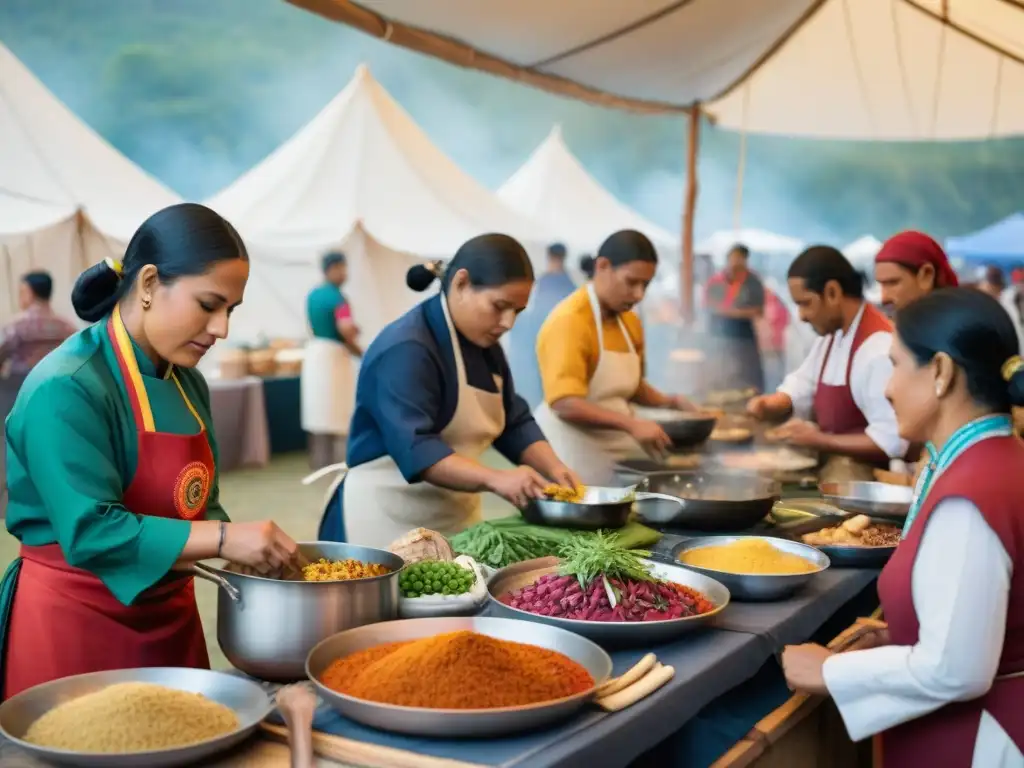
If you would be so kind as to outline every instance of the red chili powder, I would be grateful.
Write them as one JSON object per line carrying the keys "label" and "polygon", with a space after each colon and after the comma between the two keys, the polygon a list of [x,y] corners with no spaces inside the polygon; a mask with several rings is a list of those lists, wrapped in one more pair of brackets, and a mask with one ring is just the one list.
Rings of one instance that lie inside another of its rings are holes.
{"label": "red chili powder", "polygon": [[586,691],[594,686],[594,679],[583,666],[560,653],[531,645],[505,641],[468,631],[459,631],[417,640],[379,645],[335,660],[322,675],[321,682],[330,689],[355,698],[389,704],[422,708],[481,709],[528,705],[559,699]]}

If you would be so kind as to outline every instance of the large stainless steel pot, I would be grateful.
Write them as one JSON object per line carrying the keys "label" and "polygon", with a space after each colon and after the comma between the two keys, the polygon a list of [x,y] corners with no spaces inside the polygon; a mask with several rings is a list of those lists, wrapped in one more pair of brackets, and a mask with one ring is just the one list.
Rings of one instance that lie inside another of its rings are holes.
{"label": "large stainless steel pot", "polygon": [[377,563],[392,569],[387,575],[357,580],[322,582],[285,581],[242,574],[206,564],[196,564],[195,575],[219,585],[217,628],[218,642],[227,659],[240,670],[258,679],[287,682],[305,678],[305,663],[310,650],[321,641],[341,631],[398,617],[399,595],[398,575],[404,564],[402,558],[384,550],[330,542],[307,542],[298,544],[301,552],[312,561],[322,557],[333,561],[352,558],[365,563]]}

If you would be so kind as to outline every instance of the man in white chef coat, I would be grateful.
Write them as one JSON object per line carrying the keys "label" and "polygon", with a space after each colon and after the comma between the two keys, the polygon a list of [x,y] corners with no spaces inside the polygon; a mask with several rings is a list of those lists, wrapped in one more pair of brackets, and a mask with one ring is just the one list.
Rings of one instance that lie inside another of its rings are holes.
{"label": "man in white chef coat", "polygon": [[892,371],[889,353],[892,335],[892,323],[877,309],[863,299],[862,277],[838,250],[829,246],[812,246],[799,255],[788,270],[788,288],[802,320],[813,327],[818,337],[805,361],[787,376],[776,392],[751,399],[747,411],[758,418],[795,417],[779,430],[789,444],[817,450],[825,460],[821,480],[872,480],[874,468],[887,468],[891,459],[903,459],[908,444],[900,438],[895,413],[884,392]]}

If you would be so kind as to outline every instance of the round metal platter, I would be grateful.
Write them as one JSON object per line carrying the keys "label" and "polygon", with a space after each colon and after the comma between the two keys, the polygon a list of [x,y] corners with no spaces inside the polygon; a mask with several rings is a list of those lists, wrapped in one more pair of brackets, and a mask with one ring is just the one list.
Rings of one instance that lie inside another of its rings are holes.
{"label": "round metal platter", "polygon": [[[563,629],[500,618],[474,617],[470,618],[428,618],[393,621],[361,627],[337,634],[319,643],[311,652],[307,661],[307,673],[322,699],[342,715],[362,724],[382,730],[420,736],[444,738],[463,737],[488,737],[518,733],[542,727],[572,715],[586,704],[598,686],[610,677],[613,662],[606,652],[593,642]],[[534,645],[561,653],[583,666],[595,681],[594,688],[564,699],[524,706],[488,709],[433,709],[392,705],[358,699],[332,690],[321,683],[320,678],[332,662],[355,652],[386,643],[409,641],[462,630],[467,630],[507,641]]]}
{"label": "round metal platter", "polygon": [[667,641],[707,625],[726,608],[730,600],[730,592],[723,584],[713,578],[683,567],[650,560],[644,561],[656,577],[688,587],[700,592],[716,606],[712,611],[697,616],[659,621],[637,622],[609,622],[576,620],[538,615],[506,605],[499,599],[510,592],[532,583],[542,576],[552,572],[557,568],[559,558],[549,557],[514,564],[495,573],[488,582],[491,612],[496,615],[544,624],[570,631],[604,645],[619,647],[639,646]]}
{"label": "round metal platter", "polygon": [[[164,768],[208,763],[211,757],[235,746],[250,736],[274,707],[271,699],[258,683],[239,676],[207,670],[186,668],[142,668],[98,672],[68,677],[34,687],[16,695],[0,705],[0,733],[27,753],[49,764],[103,768]],[[176,748],[123,754],[85,753],[43,747],[26,742],[23,738],[31,724],[48,711],[65,702],[95,692],[112,685],[133,682],[143,682],[200,694],[233,710],[238,717],[239,727],[234,731],[200,743]]]}

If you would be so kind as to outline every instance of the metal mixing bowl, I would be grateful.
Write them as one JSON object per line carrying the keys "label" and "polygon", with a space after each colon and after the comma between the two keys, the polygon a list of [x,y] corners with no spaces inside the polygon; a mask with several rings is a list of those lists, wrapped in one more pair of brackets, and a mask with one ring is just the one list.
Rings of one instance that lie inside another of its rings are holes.
{"label": "metal mixing bowl", "polygon": [[[799,542],[779,538],[760,536],[709,536],[686,540],[672,549],[672,555],[683,567],[717,580],[727,587],[733,598],[739,601],[770,601],[783,599],[793,594],[830,566],[830,559],[819,550]],[[779,550],[796,555],[817,566],[817,570],[796,574],[739,574],[691,565],[681,561],[681,557],[687,552],[712,546],[724,546],[743,539],[760,539],[766,541]]]}
{"label": "metal mixing bowl", "polygon": [[[173,766],[208,764],[213,756],[235,746],[250,736],[274,707],[270,698],[257,683],[238,676],[208,670],[185,668],[140,668],[97,672],[68,677],[33,687],[14,696],[0,705],[0,733],[27,753],[50,764],[96,768],[169,768]],[[98,691],[111,685],[131,682],[144,682],[200,694],[233,710],[238,717],[239,725],[234,731],[200,743],[178,748],[123,754],[80,753],[38,746],[22,740],[30,725],[44,714],[62,703]]]}
{"label": "metal mixing bowl", "polygon": [[322,557],[333,561],[350,559],[387,566],[392,572],[381,576],[355,580],[320,582],[286,581],[241,574],[199,563],[195,575],[221,585],[218,595],[217,633],[219,645],[230,662],[237,668],[258,679],[286,682],[304,679],[307,654],[318,642],[343,630],[398,618],[399,601],[398,575],[404,564],[403,558],[384,550],[331,542],[308,542],[299,544],[300,551],[312,562]]}
{"label": "metal mixing bowl", "polygon": [[583,502],[558,501],[553,499],[532,499],[522,511],[523,518],[531,524],[590,530],[622,528],[628,521],[634,506],[647,516],[660,514],[670,516],[677,514],[683,503],[673,496],[658,493],[636,492],[633,486],[618,488],[587,486]]}
{"label": "metal mixing bowl", "polygon": [[[404,620],[362,627],[337,634],[319,643],[309,654],[305,669],[322,699],[344,716],[363,724],[383,730],[413,735],[444,738],[463,737],[490,737],[523,732],[545,726],[574,714],[591,698],[596,687],[609,678],[613,663],[606,652],[593,642],[563,629],[500,618],[436,618]],[[594,688],[559,700],[523,706],[489,709],[433,709],[391,705],[368,701],[335,692],[318,681],[332,662],[347,655],[385,643],[409,641],[462,630],[466,630],[507,641],[534,645],[561,653],[584,667],[595,681]]]}
{"label": "metal mixing bowl", "polygon": [[714,604],[714,610],[694,617],[645,622],[608,622],[576,620],[538,615],[506,605],[499,599],[510,592],[531,584],[542,576],[555,572],[559,558],[549,557],[513,564],[495,573],[488,582],[491,612],[496,615],[535,622],[565,629],[605,645],[620,647],[629,646],[643,646],[647,644],[667,641],[702,627],[711,622],[730,602],[730,592],[723,584],[712,578],[682,567],[651,560],[644,561],[656,577],[689,587],[700,592]]}

